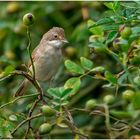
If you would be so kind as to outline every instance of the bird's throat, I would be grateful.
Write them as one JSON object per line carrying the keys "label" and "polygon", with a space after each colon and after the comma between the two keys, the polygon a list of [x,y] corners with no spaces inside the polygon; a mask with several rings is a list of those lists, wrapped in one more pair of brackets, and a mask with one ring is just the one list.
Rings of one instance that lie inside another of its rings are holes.
{"label": "bird's throat", "polygon": [[61,48],[63,44],[62,41],[58,40],[52,40],[47,42],[48,44],[57,48]]}

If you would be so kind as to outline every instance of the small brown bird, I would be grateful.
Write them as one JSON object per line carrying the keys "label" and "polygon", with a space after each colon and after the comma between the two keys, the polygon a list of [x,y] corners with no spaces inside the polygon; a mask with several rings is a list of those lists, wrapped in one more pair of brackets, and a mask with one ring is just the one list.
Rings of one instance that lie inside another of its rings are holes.
{"label": "small brown bird", "polygon": [[[64,29],[62,28],[56,27],[51,28],[48,32],[44,34],[39,44],[34,50],[32,54],[32,56],[35,68],[35,76],[36,80],[43,81],[47,81],[51,80],[53,76],[57,73],[60,63],[62,59],[62,55],[61,48],[62,47],[64,43],[68,43],[68,42],[65,37]],[[26,78],[22,83],[19,88],[15,94],[15,98],[17,96],[22,96],[24,93],[26,89],[29,84],[29,82]],[[29,68],[32,72],[32,65],[29,65]]]}

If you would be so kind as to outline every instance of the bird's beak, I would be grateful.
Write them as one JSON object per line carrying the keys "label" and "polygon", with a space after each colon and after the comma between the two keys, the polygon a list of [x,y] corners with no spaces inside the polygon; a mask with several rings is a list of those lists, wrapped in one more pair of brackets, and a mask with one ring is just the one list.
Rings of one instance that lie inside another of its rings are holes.
{"label": "bird's beak", "polygon": [[69,43],[68,40],[65,39],[61,41],[64,43]]}

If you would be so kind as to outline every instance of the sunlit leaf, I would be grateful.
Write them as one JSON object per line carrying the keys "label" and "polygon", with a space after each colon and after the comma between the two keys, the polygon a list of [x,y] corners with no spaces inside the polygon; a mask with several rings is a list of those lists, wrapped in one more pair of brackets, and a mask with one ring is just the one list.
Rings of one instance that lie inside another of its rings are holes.
{"label": "sunlit leaf", "polygon": [[98,66],[94,68],[90,71],[95,72],[104,72],[105,70],[105,68],[101,66]]}
{"label": "sunlit leaf", "polygon": [[12,65],[8,65],[10,66],[7,66],[4,70],[5,75],[7,75],[14,71],[15,69]]}
{"label": "sunlit leaf", "polygon": [[81,83],[81,81],[79,77],[72,77],[74,78],[69,78],[71,79],[67,80],[64,86],[66,88],[72,88],[79,87]]}
{"label": "sunlit leaf", "polygon": [[88,20],[88,24],[87,22],[89,30],[95,35],[99,35],[103,36],[104,34],[103,30],[101,26],[95,27],[96,26],[97,26],[96,22],[92,21],[93,20]]}
{"label": "sunlit leaf", "polygon": [[82,68],[78,65],[70,60],[66,60],[65,62],[65,66],[70,72],[80,74],[84,74],[84,72],[83,68]]}
{"label": "sunlit leaf", "polygon": [[10,115],[9,118],[10,121],[18,121],[18,119],[16,115]]}
{"label": "sunlit leaf", "polygon": [[82,67],[88,70],[90,70],[93,66],[93,62],[90,60],[84,57],[81,57],[80,59]]}
{"label": "sunlit leaf", "polygon": [[67,88],[72,88],[72,90],[70,94],[71,95],[75,94],[79,89],[81,84],[81,81],[79,77],[72,77],[74,78],[69,78],[71,79],[67,80],[64,86],[67,90]]}
{"label": "sunlit leaf", "polygon": [[114,11],[117,10],[118,6],[119,8],[119,1],[114,1],[116,2],[105,2],[104,5],[110,9]]}

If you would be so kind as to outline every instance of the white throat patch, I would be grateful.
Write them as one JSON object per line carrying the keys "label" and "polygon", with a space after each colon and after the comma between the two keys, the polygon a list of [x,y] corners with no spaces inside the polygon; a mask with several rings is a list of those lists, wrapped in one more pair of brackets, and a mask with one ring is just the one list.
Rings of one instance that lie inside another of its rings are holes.
{"label": "white throat patch", "polygon": [[62,46],[63,42],[59,40],[54,40],[50,41],[47,41],[49,45],[53,46],[58,48]]}

